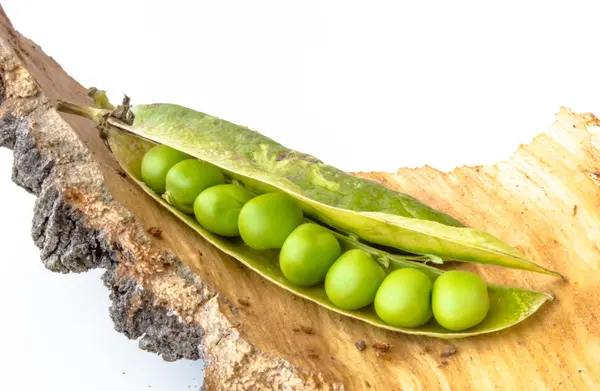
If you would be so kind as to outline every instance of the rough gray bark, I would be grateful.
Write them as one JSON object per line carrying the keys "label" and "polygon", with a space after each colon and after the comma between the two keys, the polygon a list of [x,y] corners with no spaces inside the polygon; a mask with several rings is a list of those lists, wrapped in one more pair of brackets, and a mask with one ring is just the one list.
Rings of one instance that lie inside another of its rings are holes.
{"label": "rough gray bark", "polygon": [[62,194],[55,186],[52,176],[54,164],[52,160],[42,155],[36,148],[35,142],[30,134],[27,120],[6,115],[0,119],[0,146],[13,149],[14,157],[13,174],[12,178],[15,183],[38,197],[35,206],[31,232],[34,242],[41,250],[41,260],[49,270],[62,273],[77,272],[84,272],[97,267],[106,269],[102,279],[109,290],[111,302],[110,315],[115,324],[115,329],[131,339],[139,339],[139,348],[159,354],[164,360],[171,361],[183,358],[196,360],[201,358],[203,329],[197,325],[183,322],[166,308],[154,305],[155,299],[151,292],[141,289],[133,279],[117,279],[114,273],[118,260],[105,234],[100,231],[87,226],[81,212],[67,203]]}

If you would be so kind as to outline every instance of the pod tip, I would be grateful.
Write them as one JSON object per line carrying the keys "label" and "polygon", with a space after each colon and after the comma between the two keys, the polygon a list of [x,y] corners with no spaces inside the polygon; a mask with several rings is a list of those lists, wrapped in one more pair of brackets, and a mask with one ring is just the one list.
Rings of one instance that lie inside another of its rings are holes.
{"label": "pod tip", "polygon": [[557,272],[558,276],[560,276],[564,282],[569,282],[566,276],[562,274],[558,273]]}

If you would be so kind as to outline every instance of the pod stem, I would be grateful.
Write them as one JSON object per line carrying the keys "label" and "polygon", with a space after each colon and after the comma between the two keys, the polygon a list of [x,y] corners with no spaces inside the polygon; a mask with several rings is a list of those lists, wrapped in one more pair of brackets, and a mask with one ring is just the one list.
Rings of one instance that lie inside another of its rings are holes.
{"label": "pod stem", "polygon": [[100,109],[88,106],[76,104],[59,100],[57,102],[56,109],[61,112],[75,115],[86,118],[93,121],[94,123],[99,124],[110,114],[109,110]]}

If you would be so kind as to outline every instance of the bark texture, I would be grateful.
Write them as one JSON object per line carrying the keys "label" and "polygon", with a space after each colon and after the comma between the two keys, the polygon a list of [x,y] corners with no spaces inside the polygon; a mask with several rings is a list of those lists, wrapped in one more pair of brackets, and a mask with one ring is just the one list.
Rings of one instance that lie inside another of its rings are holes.
{"label": "bark texture", "polygon": [[507,160],[488,167],[462,167],[446,174],[428,167],[400,170],[396,173],[357,173],[410,194],[476,228],[488,231],[517,247],[536,262],[565,274],[569,281],[513,270],[464,264],[451,266],[476,271],[490,282],[514,285],[553,293],[557,298],[525,322],[502,332],[468,339],[446,341],[389,332],[337,315],[279,289],[213,247],[153,201],[125,177],[90,122],[67,115],[59,115],[52,106],[57,99],[91,104],[84,89],[33,43],[16,32],[4,14],[0,12],[0,144],[14,150],[13,181],[38,196],[31,235],[47,268],[60,273],[81,272],[97,267],[106,269],[103,280],[112,295],[110,313],[116,328],[129,338],[139,338],[140,346],[167,359],[206,359],[205,386],[211,390],[334,390],[565,389],[595,389],[600,383],[598,314],[600,307],[600,215],[600,121],[591,114],[577,114],[562,108],[553,127],[519,149]]}

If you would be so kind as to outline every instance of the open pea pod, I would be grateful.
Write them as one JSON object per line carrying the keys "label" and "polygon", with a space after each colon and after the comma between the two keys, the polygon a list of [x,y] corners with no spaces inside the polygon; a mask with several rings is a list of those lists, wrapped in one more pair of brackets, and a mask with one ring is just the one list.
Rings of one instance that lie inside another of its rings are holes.
{"label": "open pea pod", "polygon": [[99,124],[108,124],[151,141],[175,148],[219,167],[232,178],[238,180],[250,189],[260,193],[277,191],[286,193],[296,199],[307,215],[336,229],[356,236],[366,241],[416,254],[425,254],[443,259],[490,264],[562,276],[556,272],[535,264],[514,248],[488,233],[464,227],[455,219],[423,204],[411,196],[391,190],[378,183],[350,175],[309,155],[291,150],[259,133],[212,116],[173,104],[161,104],[139,105],[132,108],[136,120],[130,126],[111,116],[109,111],[59,102],[61,110],[88,117]]}
{"label": "open pea pod", "polygon": [[[498,331],[519,323],[534,313],[547,301],[552,300],[551,296],[538,292],[511,287],[489,285],[490,308],[487,316],[482,323],[466,331],[455,332],[445,329],[432,318],[427,324],[414,328],[403,328],[391,326],[385,323],[376,315],[373,305],[353,311],[339,309],[326,296],[323,284],[313,287],[299,287],[289,282],[283,275],[278,264],[278,250],[255,250],[244,244],[240,238],[226,238],[211,233],[200,226],[195,219],[179,211],[144,184],[141,178],[141,161],[146,151],[155,144],[110,127],[107,135],[109,144],[114,155],[127,174],[152,197],[219,249],[236,259],[268,280],[296,295],[314,302],[330,310],[365,322],[375,326],[406,333],[441,338],[460,338]],[[433,281],[444,272],[421,263],[408,261],[405,256],[387,253],[356,241],[350,237],[334,232],[344,251],[354,248],[359,248],[370,253],[376,258],[388,264],[388,272],[400,268],[410,267],[420,269]]]}
{"label": "open pea pod", "polygon": [[[142,182],[140,172],[142,159],[145,153],[155,143],[119,130],[127,126],[119,122],[119,128],[108,126],[104,116],[105,112],[93,112],[94,109],[71,106],[68,111],[97,120],[104,129],[110,147],[118,161],[131,178],[156,200],[214,245],[275,284],[331,310],[366,322],[373,325],[396,331],[442,338],[459,338],[497,331],[511,326],[524,320],[536,311],[547,301],[552,300],[551,296],[541,293],[517,288],[489,285],[490,309],[484,321],[471,329],[459,332],[454,332],[444,329],[433,319],[425,325],[414,328],[401,328],[388,325],[379,319],[372,305],[360,310],[351,311],[338,309],[326,296],[323,285],[307,288],[295,286],[285,279],[278,266],[278,251],[257,251],[247,246],[239,239],[224,238],[213,234],[205,230],[192,218],[174,208]],[[409,260],[420,258],[417,256],[390,254],[357,241],[351,237],[334,232],[344,250],[360,248],[370,253],[383,264],[387,265],[388,272],[396,269],[409,267],[421,269],[433,282],[443,271]],[[231,175],[236,179],[240,176]]]}
{"label": "open pea pod", "polygon": [[416,254],[426,254],[437,258],[496,265],[538,272],[563,277],[559,273],[535,264],[514,248],[488,233],[464,227],[455,219],[423,204],[409,195],[393,191],[378,183],[350,175],[309,155],[291,150],[259,133],[215,117],[174,104],[159,104],[139,105],[132,108],[135,118],[133,125],[128,125],[110,115],[111,111],[59,102],[59,110],[87,117],[104,126],[108,124],[151,141],[169,146],[213,164],[256,193],[283,192],[295,198],[307,215],[336,229],[356,236],[366,241]]}

